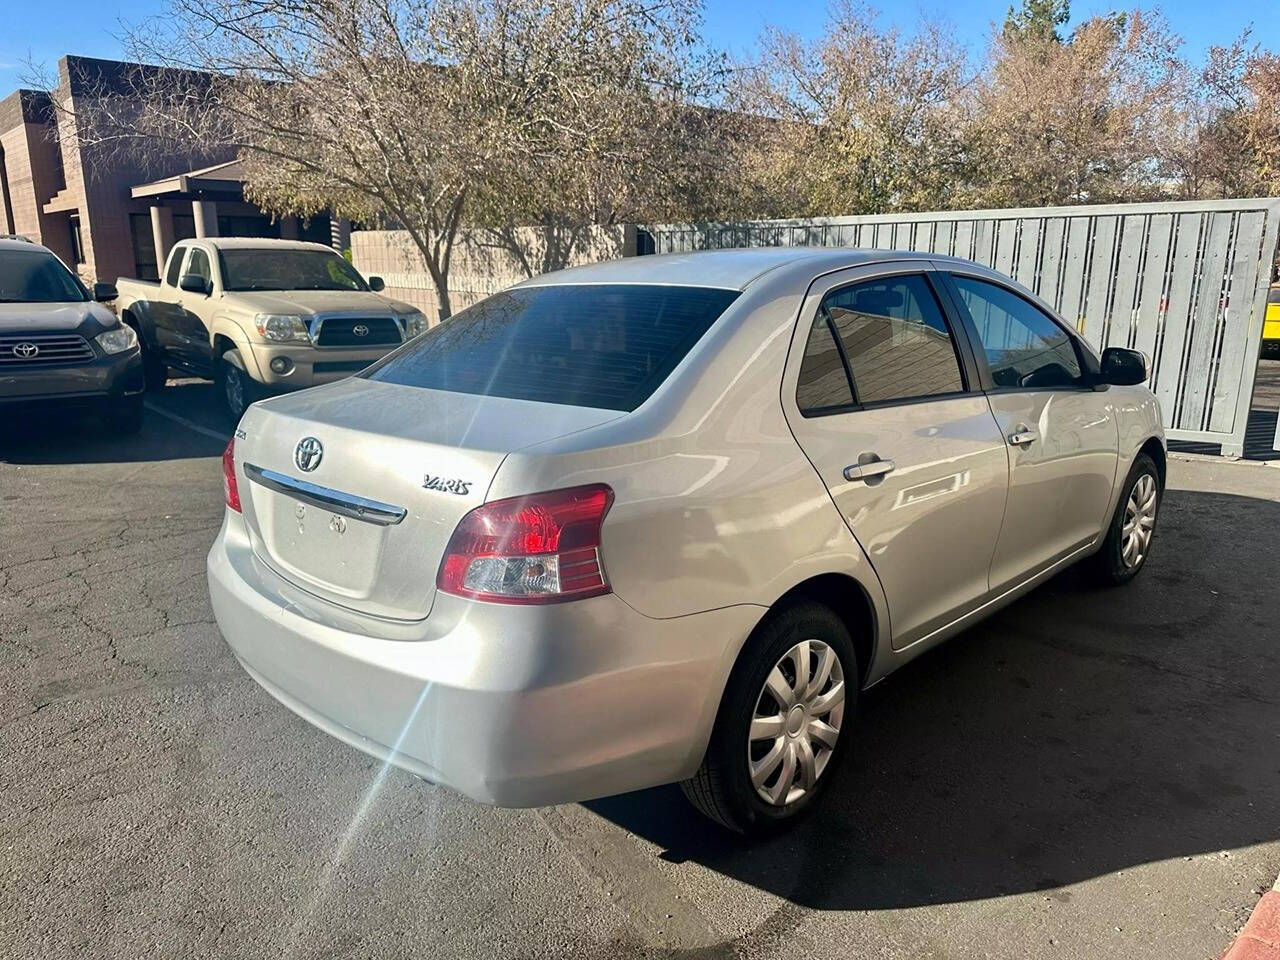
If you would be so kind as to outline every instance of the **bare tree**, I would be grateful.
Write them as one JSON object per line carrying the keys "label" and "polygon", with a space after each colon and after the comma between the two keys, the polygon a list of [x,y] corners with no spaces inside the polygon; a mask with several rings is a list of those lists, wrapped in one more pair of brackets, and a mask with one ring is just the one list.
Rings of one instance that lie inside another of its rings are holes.
{"label": "bare tree", "polygon": [[1179,56],[1180,40],[1171,34],[1159,16],[1139,12],[1088,19],[1064,41],[1048,30],[1003,30],[993,37],[986,66],[969,102],[967,132],[970,173],[966,202],[994,206],[1008,206],[1136,199],[1166,191],[1160,163],[1160,146],[1179,121],[1184,65]]}
{"label": "bare tree", "polygon": [[713,88],[719,63],[698,41],[698,0],[321,0],[282,4],[277,0],[172,0],[170,13],[130,32],[127,46],[133,59],[167,68],[136,70],[133,89],[77,106],[77,134],[87,143],[178,143],[233,149],[246,162],[248,196],[273,212],[307,215],[327,208],[361,221],[389,223],[408,231],[435,284],[441,319],[452,313],[447,280],[456,237],[465,223],[491,228],[498,241],[517,237],[514,224],[545,222],[566,231],[551,249],[561,250],[585,224],[684,213],[705,152],[680,150],[681,136],[700,114],[688,108]]}
{"label": "bare tree", "polygon": [[875,10],[851,0],[840,0],[832,6],[824,35],[813,43],[773,26],[762,36],[759,58],[743,65],[731,102],[742,113],[762,119],[746,162],[774,215],[862,213],[933,208],[945,204],[957,172],[961,152],[954,119],[954,102],[967,80],[964,52],[938,24],[926,23],[912,36],[878,26]]}

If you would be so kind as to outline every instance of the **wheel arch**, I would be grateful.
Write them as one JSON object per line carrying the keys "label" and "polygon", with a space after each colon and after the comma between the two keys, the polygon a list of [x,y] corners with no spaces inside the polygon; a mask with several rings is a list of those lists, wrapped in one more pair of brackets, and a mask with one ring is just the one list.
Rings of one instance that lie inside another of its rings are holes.
{"label": "wheel arch", "polygon": [[1167,476],[1167,455],[1164,445],[1158,437],[1153,436],[1145,440],[1138,450],[1138,455],[1145,454],[1151,457],[1157,468],[1158,478],[1160,489],[1164,489]]}
{"label": "wheel arch", "polygon": [[770,606],[768,614],[761,618],[761,624],[771,614],[789,604],[806,600],[818,603],[832,610],[841,620],[849,631],[858,661],[859,687],[864,686],[871,672],[878,645],[879,625],[877,612],[869,592],[857,578],[845,573],[830,572],[812,576],[789,589]]}

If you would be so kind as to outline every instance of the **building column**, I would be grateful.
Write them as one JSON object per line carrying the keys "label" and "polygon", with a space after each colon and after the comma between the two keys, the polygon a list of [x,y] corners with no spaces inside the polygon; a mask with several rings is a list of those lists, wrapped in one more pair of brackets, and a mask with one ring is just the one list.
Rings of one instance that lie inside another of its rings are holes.
{"label": "building column", "polygon": [[171,249],[175,239],[172,208],[158,205],[152,205],[150,209],[150,214],[154,245],[157,261],[157,275],[162,275]]}
{"label": "building column", "polygon": [[298,240],[300,237],[300,225],[298,217],[294,216],[285,216],[280,219],[279,228],[280,238],[286,240]]}
{"label": "building column", "polygon": [[194,220],[196,238],[218,237],[218,229],[216,203],[212,201],[202,200],[193,200],[192,204]]}
{"label": "building column", "polygon": [[351,225],[348,219],[331,215],[330,220],[331,246],[340,252],[344,251],[350,244]]}

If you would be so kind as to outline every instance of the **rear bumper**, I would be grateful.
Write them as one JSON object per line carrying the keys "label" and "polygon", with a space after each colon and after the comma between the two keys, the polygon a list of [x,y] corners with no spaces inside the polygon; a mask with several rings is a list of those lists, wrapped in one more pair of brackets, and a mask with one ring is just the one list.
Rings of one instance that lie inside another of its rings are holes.
{"label": "rear bumper", "polygon": [[30,406],[46,411],[58,406],[73,407],[88,407],[141,394],[144,389],[143,369],[140,353],[136,347],[120,354],[103,357],[79,366],[56,366],[24,370],[7,367],[0,372],[0,406],[10,409],[16,406]]}
{"label": "rear bumper", "polygon": [[253,555],[241,517],[229,513],[207,559],[212,606],[224,638],[251,676],[279,701],[310,722],[351,745],[482,802],[506,806],[534,806],[583,800],[665,783],[692,775],[701,760],[728,673],[740,644],[763,612],[758,606],[739,606],[668,620],[647,619],[613,595],[565,604],[528,607],[475,603],[440,594],[428,619],[413,623],[370,620],[310,596],[282,580]]}

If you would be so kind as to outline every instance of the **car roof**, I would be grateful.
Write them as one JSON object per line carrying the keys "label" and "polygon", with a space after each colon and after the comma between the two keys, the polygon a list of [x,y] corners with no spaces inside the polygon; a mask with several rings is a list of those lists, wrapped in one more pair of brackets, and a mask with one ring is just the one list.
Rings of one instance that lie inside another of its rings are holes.
{"label": "car roof", "polygon": [[26,238],[8,237],[0,237],[0,250],[14,249],[28,251],[38,250],[53,255],[51,250]]}
{"label": "car roof", "polygon": [[533,278],[521,285],[620,283],[640,283],[708,287],[742,290],[763,276],[784,267],[805,265],[816,275],[845,267],[910,260],[928,261],[939,260],[970,263],[953,257],[921,252],[841,247],[766,247],[762,248],[730,249],[632,257],[575,267]]}

